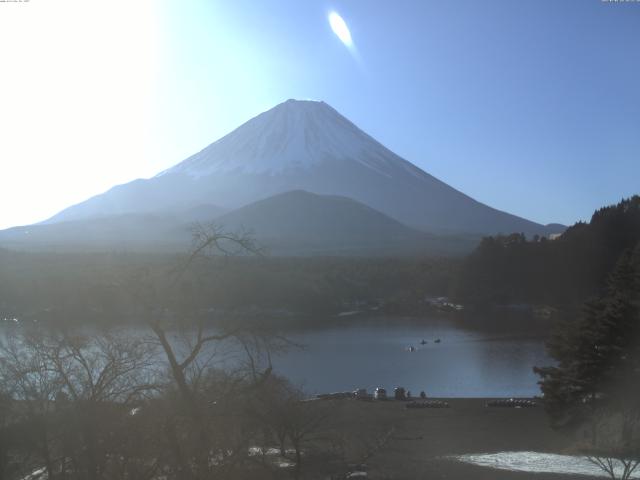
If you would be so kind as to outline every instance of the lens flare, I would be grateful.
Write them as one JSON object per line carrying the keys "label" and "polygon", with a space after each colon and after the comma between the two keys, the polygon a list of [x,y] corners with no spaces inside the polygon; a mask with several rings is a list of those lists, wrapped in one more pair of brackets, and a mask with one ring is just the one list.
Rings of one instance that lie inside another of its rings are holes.
{"label": "lens flare", "polygon": [[333,31],[340,40],[348,47],[352,47],[353,45],[351,34],[347,25],[343,18],[335,12],[330,12],[328,17],[330,25]]}

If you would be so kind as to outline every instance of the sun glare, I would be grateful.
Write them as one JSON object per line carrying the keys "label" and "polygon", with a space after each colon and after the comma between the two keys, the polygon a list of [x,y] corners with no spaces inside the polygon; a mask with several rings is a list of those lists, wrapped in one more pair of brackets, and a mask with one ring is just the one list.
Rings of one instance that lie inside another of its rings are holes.
{"label": "sun glare", "polygon": [[340,40],[348,47],[352,47],[353,43],[352,39],[351,34],[347,25],[343,18],[335,12],[330,12],[328,17],[330,25],[333,31]]}
{"label": "sun glare", "polygon": [[0,41],[2,53],[3,73],[0,83],[0,128],[3,138],[0,148],[3,175],[13,179],[0,191],[0,202],[14,205],[10,214],[3,215],[1,228],[42,219],[69,205],[135,176],[143,176],[142,167],[146,153],[147,131],[151,116],[152,88],[157,61],[156,48],[158,35],[154,15],[156,10],[151,0],[132,2],[87,2],[79,0],[63,0],[54,2],[32,2],[28,4],[3,4],[0,16]]}

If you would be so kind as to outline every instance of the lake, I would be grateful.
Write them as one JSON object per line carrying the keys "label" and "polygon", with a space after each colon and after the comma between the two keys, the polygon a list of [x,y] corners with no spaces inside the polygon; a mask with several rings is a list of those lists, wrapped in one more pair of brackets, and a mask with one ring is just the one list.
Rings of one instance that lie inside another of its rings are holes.
{"label": "lake", "polygon": [[[340,324],[294,333],[288,336],[306,348],[292,350],[274,360],[275,369],[310,394],[352,390],[356,388],[366,388],[371,391],[378,386],[385,387],[390,394],[395,386],[403,386],[417,396],[422,389],[430,396],[453,397],[514,397],[539,395],[538,380],[531,367],[553,364],[545,350],[543,336],[530,333],[506,333],[502,331],[480,331],[469,328],[449,319],[349,319]],[[411,345],[416,351],[407,351]],[[423,339],[428,343],[421,345]]]}
{"label": "lake", "polygon": [[[378,386],[384,387],[391,394],[395,386],[401,386],[417,395],[423,390],[430,396],[445,397],[529,397],[540,394],[532,367],[554,364],[544,349],[544,338],[540,328],[532,330],[524,319],[518,318],[501,319],[496,325],[495,320],[473,318],[471,322],[452,318],[410,318],[370,316],[323,319],[325,326],[284,332],[285,336],[304,348],[294,348],[273,358],[275,372],[286,377],[309,394],[349,391],[359,388],[366,388],[371,392]],[[219,367],[232,366],[238,362],[238,351],[232,346],[217,345],[210,347],[218,350]],[[126,329],[128,335],[150,335],[146,328],[135,327]],[[177,338],[169,334],[170,340]],[[0,330],[0,337],[6,333]]]}

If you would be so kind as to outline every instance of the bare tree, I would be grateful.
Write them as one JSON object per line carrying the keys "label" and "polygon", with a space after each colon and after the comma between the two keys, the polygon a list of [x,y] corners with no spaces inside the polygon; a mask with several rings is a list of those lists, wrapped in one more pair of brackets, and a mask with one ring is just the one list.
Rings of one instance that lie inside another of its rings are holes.
{"label": "bare tree", "polygon": [[33,449],[44,466],[48,479],[65,478],[82,478],[91,479],[104,478],[118,457],[118,446],[109,441],[118,426],[122,426],[130,410],[157,386],[153,381],[153,353],[147,344],[130,336],[94,332],[90,335],[70,335],[60,332],[20,331],[1,347],[2,370],[23,410],[23,423],[31,433]]}
{"label": "bare tree", "polygon": [[617,404],[615,409],[601,408],[597,415],[593,415],[590,427],[595,434],[596,441],[591,440],[587,445],[583,446],[582,450],[589,461],[597,466],[613,480],[629,480],[640,464],[640,440],[635,433],[640,425],[637,418],[637,406],[633,405],[629,409]]}
{"label": "bare tree", "polygon": [[588,460],[601,469],[613,479],[628,480],[634,472],[640,463],[640,459],[636,458],[629,458],[624,454],[613,456],[611,452],[599,454],[595,453],[586,457]]}
{"label": "bare tree", "polygon": [[51,427],[56,398],[61,389],[61,380],[47,360],[38,340],[30,335],[17,335],[18,332],[12,332],[12,335],[7,337],[0,346],[0,361],[3,378],[3,384],[11,396],[20,403],[21,407],[17,417],[24,433],[27,449],[34,453],[41,465],[43,464],[49,478],[54,478],[57,470],[53,431]]}
{"label": "bare tree", "polygon": [[[193,229],[194,242],[190,254],[167,275],[157,278],[138,279],[131,290],[149,328],[166,361],[174,401],[173,408],[168,409],[165,419],[165,433],[174,468],[184,477],[198,479],[209,478],[213,472],[222,473],[247,458],[248,435],[227,435],[227,442],[222,442],[217,432],[226,424],[217,413],[229,398],[245,396],[257,385],[269,377],[272,370],[270,353],[278,343],[270,334],[244,322],[211,325],[207,301],[207,285],[202,279],[211,267],[211,257],[261,253],[247,232],[229,233],[214,225],[206,226],[196,225]],[[224,391],[220,391],[220,384],[211,383],[211,374],[216,368],[222,350],[232,350],[240,353],[243,360],[237,358],[233,362],[233,379],[225,382]],[[236,416],[235,426],[244,423]],[[227,418],[234,410],[226,408]]]}

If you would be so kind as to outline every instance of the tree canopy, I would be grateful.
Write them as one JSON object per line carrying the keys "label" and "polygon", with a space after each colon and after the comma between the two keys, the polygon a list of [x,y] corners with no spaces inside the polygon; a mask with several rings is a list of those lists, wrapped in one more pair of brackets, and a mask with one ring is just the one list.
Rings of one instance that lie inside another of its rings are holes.
{"label": "tree canopy", "polygon": [[523,303],[578,304],[591,296],[600,294],[605,287],[607,276],[624,250],[633,248],[640,239],[640,196],[636,195],[617,204],[599,209],[593,215],[589,223],[579,222],[568,228],[556,241],[538,237],[528,239],[522,234],[502,235],[484,238],[478,247],[465,261],[460,273],[457,290],[459,296],[471,301],[498,303]]}
{"label": "tree canopy", "polygon": [[555,426],[583,432],[584,449],[593,461],[615,478],[612,458],[624,463],[623,479],[634,470],[640,459],[640,241],[633,250],[625,250],[608,278],[604,292],[586,303],[582,315],[563,321],[548,343],[549,352],[558,363],[554,366],[533,369],[541,376],[540,384],[546,408]]}

